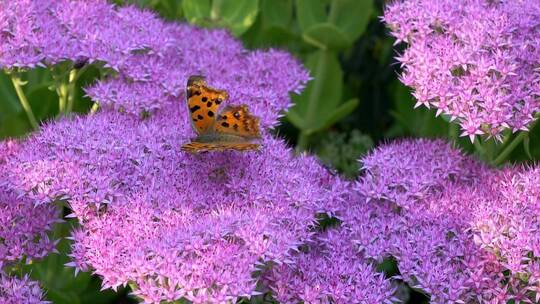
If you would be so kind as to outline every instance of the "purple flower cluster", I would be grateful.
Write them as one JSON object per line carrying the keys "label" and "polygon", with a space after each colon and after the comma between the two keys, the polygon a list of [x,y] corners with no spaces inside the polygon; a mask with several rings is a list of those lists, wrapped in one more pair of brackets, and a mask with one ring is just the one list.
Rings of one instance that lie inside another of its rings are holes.
{"label": "purple flower cluster", "polygon": [[[171,301],[184,297],[195,302],[219,302],[256,294],[257,277],[252,275],[268,263],[282,263],[289,258],[292,249],[311,237],[316,213],[325,210],[328,202],[338,203],[348,186],[331,175],[311,157],[294,157],[281,141],[265,138],[261,152],[193,155],[180,152],[179,148],[190,131],[188,122],[178,123],[179,118],[188,113],[185,107],[171,106],[142,121],[134,116],[108,111],[88,116],[61,120],[43,127],[41,132],[22,143],[17,154],[4,167],[10,187],[24,192],[25,196],[45,204],[44,198],[67,197],[74,214],[83,225],[73,233],[72,266],[84,271],[91,270],[103,277],[105,288],[131,283],[138,287],[134,293],[148,302]],[[47,188],[35,187],[44,182]]]}
{"label": "purple flower cluster", "polygon": [[[192,134],[183,94],[187,76],[204,73],[212,86],[229,90],[231,102],[247,104],[255,115],[260,116],[263,128],[274,127],[281,112],[290,106],[289,93],[301,90],[309,75],[289,54],[273,50],[249,52],[224,31],[198,29],[185,25],[163,22],[151,13],[132,7],[116,7],[103,1],[20,1],[0,2],[0,67],[5,68],[31,68],[37,65],[52,65],[65,60],[101,62],[115,71],[114,77],[101,79],[85,90],[103,109],[90,115],[66,117],[44,124],[39,132],[21,142],[0,143],[0,238],[0,261],[7,264],[25,257],[38,258],[54,250],[55,243],[45,235],[59,216],[52,202],[66,199],[80,225],[74,232],[70,266],[101,275],[105,289],[131,284],[134,294],[147,303],[185,299],[197,303],[230,302],[269,291],[282,303],[381,303],[394,301],[395,283],[374,270],[373,264],[391,256],[397,261],[400,273],[396,278],[428,294],[433,303],[539,301],[540,267],[540,191],[540,171],[536,168],[510,168],[500,171],[490,170],[440,141],[402,141],[380,147],[362,160],[363,175],[355,186],[330,174],[310,156],[295,157],[283,142],[264,134],[261,151],[246,153],[230,152],[193,155],[179,151]],[[418,100],[460,120],[466,135],[485,134],[496,136],[505,128],[522,129],[532,119],[538,99],[538,75],[533,66],[539,57],[530,26],[538,17],[534,1],[488,2],[470,0],[468,5],[445,2],[416,1],[423,14],[412,13],[413,1],[397,2],[388,8],[385,18],[398,38],[410,44],[401,59],[406,67],[402,80],[415,88]],[[17,294],[37,303],[42,296],[34,282],[1,276],[2,295]],[[340,218],[341,227],[317,233],[317,213]]]}
{"label": "purple flower cluster", "polygon": [[[3,179],[0,179],[0,239],[2,240],[0,246],[0,265],[6,265],[20,260],[24,258],[28,260],[36,258],[41,258],[55,250],[56,242],[48,238],[47,232],[52,230],[52,225],[59,221],[57,208],[53,205],[34,206],[34,204],[25,197],[18,196],[16,193],[6,187]],[[18,144],[12,141],[0,142],[0,168],[5,164],[7,159],[17,153],[19,148]]]}
{"label": "purple flower cluster", "polygon": [[375,272],[373,266],[365,261],[358,253],[353,243],[345,229],[337,230],[332,229],[320,235],[293,258],[292,263],[274,266],[267,279],[276,299],[281,303],[366,303],[392,303],[396,300],[393,296],[395,289],[390,282],[382,273]]}
{"label": "purple flower cluster", "polygon": [[527,130],[527,126],[539,111],[540,103],[540,71],[537,66],[540,59],[540,36],[537,31],[540,21],[540,3],[536,0],[505,1],[471,0],[457,2],[450,0],[407,0],[394,2],[386,7],[384,19],[398,43],[405,42],[408,48],[397,58],[404,68],[401,79],[404,84],[413,88],[418,105],[437,108],[437,115],[442,113],[448,115],[451,120],[457,119],[465,136],[488,135],[499,139],[503,130],[509,128],[514,131]]}
{"label": "purple flower cluster", "polygon": [[29,280],[27,276],[20,279],[8,276],[3,273],[0,273],[0,302],[4,304],[19,304],[23,303],[28,304],[45,304],[50,302],[42,300],[43,298],[43,293],[39,286],[36,282]]}
{"label": "purple flower cluster", "polygon": [[5,264],[18,261],[23,258],[29,259],[41,258],[45,256],[49,253],[55,251],[56,241],[48,239],[47,232],[52,230],[52,225],[58,221],[59,217],[56,207],[53,204],[34,207],[30,200],[23,198],[18,198],[15,194],[0,187],[0,238],[2,241],[0,245],[0,264]]}
{"label": "purple flower cluster", "polygon": [[[54,205],[44,205],[35,207],[28,199],[18,196],[13,192],[5,188],[0,178],[0,266],[4,267],[22,260],[29,261],[33,259],[41,258],[51,252],[55,252],[56,241],[50,240],[47,234],[52,229],[52,225],[59,221],[58,211]],[[7,275],[0,269],[0,303],[46,303],[41,301],[43,295],[37,283],[30,280],[26,277],[19,279]],[[17,153],[19,145],[12,141],[0,142],[0,168],[4,165],[7,158]]]}
{"label": "purple flower cluster", "polygon": [[432,303],[467,303],[473,301],[484,303],[505,303],[510,300],[536,302],[540,296],[538,275],[539,263],[540,194],[537,190],[540,174],[537,168],[523,169],[512,168],[499,171],[488,169],[467,158],[441,141],[416,140],[399,142],[381,147],[363,159],[365,174],[358,183],[359,200],[344,205],[341,217],[352,232],[352,238],[365,258],[378,261],[391,256],[396,259],[400,273],[398,278],[429,295]]}
{"label": "purple flower cluster", "polygon": [[99,61],[116,72],[117,76],[99,81],[85,90],[87,94],[104,107],[139,115],[154,111],[163,105],[176,103],[182,98],[187,78],[194,74],[206,75],[211,85],[229,91],[230,99],[237,104],[249,104],[251,112],[260,117],[262,126],[268,127],[276,124],[282,110],[287,109],[291,104],[289,92],[299,92],[309,78],[307,71],[287,53],[275,50],[247,52],[238,41],[232,38],[226,31],[197,29],[187,25],[164,22],[152,13],[131,6],[115,7],[103,0],[91,1],[48,0],[30,1],[25,0],[0,3],[0,32],[2,36],[0,47],[0,68],[29,67],[54,64],[66,60],[85,61],[89,64]]}
{"label": "purple flower cluster", "polygon": [[0,47],[0,67],[5,68],[19,67],[26,68],[32,68],[39,65],[50,65],[65,60],[87,59],[89,63],[100,61],[117,70],[131,53],[143,50],[158,54],[173,40],[168,36],[168,26],[157,18],[153,13],[141,11],[133,7],[123,7],[116,10],[104,0],[89,1],[47,0],[34,1],[30,0],[19,0],[15,1],[3,1],[0,5],[0,29],[2,40]]}
{"label": "purple flower cluster", "polygon": [[[309,75],[290,55],[275,50],[248,52],[224,31],[199,29],[161,21],[152,14],[131,7],[117,8],[103,2],[63,1],[50,5],[51,1],[24,2],[15,0],[12,9],[26,12],[27,18],[20,18],[21,14],[10,15],[8,24],[19,28],[25,41],[8,40],[2,47],[20,50],[2,59],[4,67],[31,66],[41,63],[52,64],[67,59],[87,58],[89,62],[101,61],[116,71],[117,76],[98,81],[86,90],[89,96],[103,106],[103,110],[89,116],[64,118],[44,125],[39,133],[26,139],[0,168],[0,177],[5,187],[38,206],[48,206],[55,200],[66,199],[81,225],[73,234],[72,266],[77,270],[92,271],[102,277],[105,289],[128,284],[135,287],[133,293],[150,304],[184,298],[196,303],[232,301],[257,294],[261,271],[270,263],[283,264],[299,245],[312,237],[317,212],[330,212],[327,203],[338,204],[349,185],[330,174],[311,157],[295,157],[282,141],[265,136],[260,152],[192,155],[181,152],[179,148],[192,134],[183,94],[186,79],[191,74],[206,74],[211,85],[228,90],[231,102],[248,104],[252,113],[260,117],[263,128],[276,125],[281,110],[290,106],[289,92],[299,92]],[[47,44],[47,35],[61,47],[57,53]],[[34,55],[30,56],[24,51],[29,44]],[[140,117],[141,111],[151,114]]]}

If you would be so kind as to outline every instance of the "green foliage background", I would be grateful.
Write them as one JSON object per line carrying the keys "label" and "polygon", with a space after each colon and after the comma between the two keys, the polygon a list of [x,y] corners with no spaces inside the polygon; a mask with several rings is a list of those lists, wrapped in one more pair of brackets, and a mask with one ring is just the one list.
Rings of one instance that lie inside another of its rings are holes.
{"label": "green foliage background", "polygon": [[[502,160],[507,162],[540,158],[540,133],[537,128],[526,134],[508,136],[522,136],[513,148],[508,150],[509,144],[497,145],[489,141],[478,142],[475,147],[466,139],[459,138],[457,126],[450,123],[443,117],[435,118],[435,112],[423,108],[413,109],[414,102],[409,90],[396,79],[399,71],[393,59],[397,51],[392,46],[394,41],[378,18],[382,13],[384,2],[380,0],[145,0],[127,1],[117,0],[118,5],[133,4],[156,11],[166,19],[177,20],[205,27],[226,27],[249,48],[281,48],[289,51],[302,61],[309,70],[313,79],[301,95],[293,96],[295,105],[288,113],[277,132],[299,151],[308,151],[317,155],[324,164],[351,179],[357,177],[359,166],[358,159],[377,144],[397,138],[410,137],[442,137],[492,163],[504,151],[508,152]],[[81,87],[109,72],[93,65],[82,70],[72,69],[74,63],[66,62],[51,69],[40,68],[29,71],[8,71],[0,74],[0,138],[22,137],[36,129],[32,119],[42,123],[71,111],[83,113],[91,111],[92,103],[84,97]],[[55,303],[130,303],[136,301],[127,296],[128,288],[116,292],[101,292],[99,279],[88,274],[80,274],[75,278],[71,269],[65,268],[69,244],[66,239],[59,244],[60,255],[52,255],[41,261],[28,261],[29,265],[15,265],[11,272],[21,275],[27,272],[47,290],[47,297]],[[427,302],[427,298],[417,292],[403,287],[404,298],[411,303]],[[67,236],[73,222],[58,225],[54,232],[55,236]],[[396,269],[390,260],[379,267],[390,275]],[[30,117],[17,89],[22,90],[34,117]]]}

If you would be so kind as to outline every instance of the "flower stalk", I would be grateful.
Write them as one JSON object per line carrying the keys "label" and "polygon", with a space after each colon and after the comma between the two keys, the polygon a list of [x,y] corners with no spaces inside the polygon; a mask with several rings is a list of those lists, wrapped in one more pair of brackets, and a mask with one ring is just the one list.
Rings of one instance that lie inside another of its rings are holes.
{"label": "flower stalk", "polygon": [[540,117],[539,113],[535,117],[535,121],[530,125],[529,130],[530,131],[522,131],[520,132],[508,143],[491,163],[494,166],[499,166],[508,158],[511,153],[529,134],[529,132],[533,129],[537,122]]}
{"label": "flower stalk", "polygon": [[33,130],[37,130],[39,127],[38,123],[32,110],[29,102],[22,87],[28,82],[22,80],[18,72],[11,72],[9,74],[20,103],[27,116],[29,122]]}

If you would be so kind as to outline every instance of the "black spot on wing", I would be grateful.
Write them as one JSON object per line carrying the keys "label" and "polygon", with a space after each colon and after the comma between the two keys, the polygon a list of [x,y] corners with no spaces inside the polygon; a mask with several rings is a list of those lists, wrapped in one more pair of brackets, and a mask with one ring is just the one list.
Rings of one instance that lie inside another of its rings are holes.
{"label": "black spot on wing", "polygon": [[207,103],[207,107],[211,107],[212,106],[212,102],[210,101],[208,102]]}
{"label": "black spot on wing", "polygon": [[226,128],[230,127],[228,126],[230,125],[226,122],[222,122],[221,125]]}
{"label": "black spot on wing", "polygon": [[199,114],[197,117],[200,121],[201,120],[204,118],[203,116]]}
{"label": "black spot on wing", "polygon": [[213,101],[218,105],[223,101],[221,98],[217,98]]}
{"label": "black spot on wing", "polygon": [[234,124],[233,127],[234,130],[238,130],[239,127],[238,124]]}
{"label": "black spot on wing", "polygon": [[200,109],[200,106],[197,105],[190,108],[191,113],[195,113],[194,112]]}
{"label": "black spot on wing", "polygon": [[202,100],[202,102],[207,102],[208,98],[207,97],[203,97]]}
{"label": "black spot on wing", "polygon": [[207,113],[209,117],[213,117],[214,115],[215,114],[211,111],[207,111],[209,112]]}

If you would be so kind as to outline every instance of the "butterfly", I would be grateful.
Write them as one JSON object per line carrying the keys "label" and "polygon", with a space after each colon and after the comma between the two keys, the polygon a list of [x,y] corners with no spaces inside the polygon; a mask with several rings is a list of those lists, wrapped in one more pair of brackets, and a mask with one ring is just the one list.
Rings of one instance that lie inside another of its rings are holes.
{"label": "butterfly", "polygon": [[195,75],[188,78],[186,89],[186,99],[192,127],[198,136],[190,141],[192,142],[183,145],[182,150],[193,153],[215,151],[236,150],[238,151],[257,150],[260,144],[253,142],[260,137],[259,118],[251,115],[246,105],[229,105],[221,110],[219,110],[221,104],[228,98],[228,94],[225,90],[221,90],[210,87],[203,76]]}

